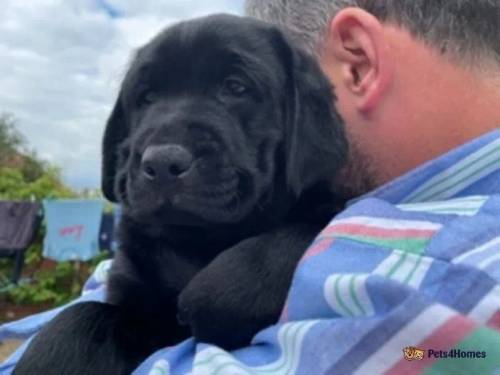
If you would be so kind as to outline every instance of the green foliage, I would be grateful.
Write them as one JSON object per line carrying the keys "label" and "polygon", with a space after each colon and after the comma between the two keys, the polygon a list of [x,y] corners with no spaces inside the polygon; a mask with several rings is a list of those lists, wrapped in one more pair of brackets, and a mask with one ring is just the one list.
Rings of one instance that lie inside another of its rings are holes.
{"label": "green foliage", "polygon": [[[62,181],[59,169],[38,158],[34,151],[26,151],[24,137],[16,130],[14,117],[7,115],[0,115],[0,199],[9,200],[32,200],[41,201],[45,199],[68,198],[74,198],[79,196],[65,185]],[[63,262],[44,268],[44,260],[42,256],[42,245],[45,229],[43,225],[34,242],[27,251],[25,255],[25,272],[24,277],[28,276],[30,281],[8,288],[0,299],[19,304],[31,304],[52,303],[56,306],[67,302],[76,297],[80,292],[83,284],[99,261],[106,257],[105,252],[90,262]],[[8,279],[13,266],[12,259],[0,259],[0,284]],[[85,198],[91,193],[84,193]],[[98,191],[91,194],[98,195]]]}
{"label": "green foliage", "polygon": [[0,167],[7,167],[14,168],[20,171],[26,181],[32,182],[43,176],[49,168],[49,164],[39,158],[35,151],[27,149],[25,139],[22,135],[16,128],[16,121],[12,115],[4,114],[0,114]]}
{"label": "green foliage", "polygon": [[24,143],[24,139],[20,133],[16,130],[15,125],[15,121],[12,115],[6,114],[0,114],[0,162],[4,161],[8,157],[13,153],[19,151],[21,147]]}
{"label": "green foliage", "polygon": [[[9,289],[8,294],[11,300],[16,303],[36,303],[52,302],[57,305],[65,302],[71,299],[74,293],[73,290],[75,284],[80,285],[73,280],[75,273],[68,262],[57,264],[55,270],[37,272],[36,277],[36,282],[32,283],[28,283],[24,282],[13,288]],[[68,281],[71,286],[68,289]],[[59,287],[63,284],[63,288]]]}
{"label": "green foliage", "polygon": [[97,257],[86,263],[78,262],[63,262],[57,263],[54,269],[37,271],[32,282],[23,282],[7,291],[7,299],[17,304],[37,304],[52,303],[56,306],[69,302],[80,294],[83,285],[86,280],[94,270],[98,263],[106,258],[106,253],[100,253]]}
{"label": "green foliage", "polygon": [[44,199],[63,198],[71,198],[77,195],[73,192],[61,182],[60,174],[56,167],[47,167],[41,176],[33,181],[28,181],[19,169],[9,168],[0,168],[0,199],[9,199],[28,200],[33,199],[39,201]]}

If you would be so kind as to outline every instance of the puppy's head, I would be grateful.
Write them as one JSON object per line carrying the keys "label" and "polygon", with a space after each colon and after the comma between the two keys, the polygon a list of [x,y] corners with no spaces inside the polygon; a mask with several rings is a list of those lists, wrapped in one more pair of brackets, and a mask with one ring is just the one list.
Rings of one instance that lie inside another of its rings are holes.
{"label": "puppy's head", "polygon": [[103,144],[103,192],[108,199],[123,203],[132,215],[161,217],[166,223],[198,225],[236,223],[248,218],[269,215],[285,215],[304,191],[331,178],[345,157],[347,147],[340,119],[333,107],[334,99],[331,87],[313,58],[293,46],[285,36],[274,27],[251,19],[225,15],[217,15],[181,23],[169,28],[139,50],[126,76],[114,109],[108,121]]}

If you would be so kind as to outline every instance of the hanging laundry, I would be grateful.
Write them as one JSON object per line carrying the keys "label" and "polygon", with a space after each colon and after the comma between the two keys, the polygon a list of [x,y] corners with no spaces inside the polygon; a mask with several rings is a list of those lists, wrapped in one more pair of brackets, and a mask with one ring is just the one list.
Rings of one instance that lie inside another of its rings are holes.
{"label": "hanging laundry", "polygon": [[32,202],[22,202],[0,201],[0,256],[5,257],[12,257],[15,261],[10,282],[17,283],[20,277],[24,263],[24,254],[27,249],[34,239],[40,223],[40,204]]}
{"label": "hanging laundry", "polygon": [[38,227],[39,221],[37,217],[40,211],[40,207],[39,203],[29,202],[0,201],[0,250],[9,251],[25,250],[31,243]]}
{"label": "hanging laundry", "polygon": [[47,231],[44,243],[43,255],[48,258],[58,261],[79,260],[85,261],[90,259],[97,255],[99,250],[99,232],[101,221],[103,206],[103,201],[97,200],[47,200],[43,202],[47,226]]}
{"label": "hanging laundry", "polygon": [[102,215],[102,218],[99,237],[99,247],[101,251],[107,250],[108,251],[113,251],[114,229],[114,223],[115,219],[113,213],[106,213]]}
{"label": "hanging laundry", "polygon": [[122,210],[121,206],[115,206],[113,214],[114,214],[114,234],[111,249],[112,247],[112,251],[117,251],[119,248],[119,241],[118,230],[122,215]]}

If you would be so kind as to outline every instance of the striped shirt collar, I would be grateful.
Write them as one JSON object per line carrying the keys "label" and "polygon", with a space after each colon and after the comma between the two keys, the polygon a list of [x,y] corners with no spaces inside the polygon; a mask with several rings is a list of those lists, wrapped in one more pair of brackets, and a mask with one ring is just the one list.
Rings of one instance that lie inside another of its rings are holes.
{"label": "striped shirt collar", "polygon": [[349,202],[351,204],[361,199],[368,198],[378,198],[394,204],[439,201],[466,196],[500,194],[500,130],[494,130],[433,160],[363,196]]}

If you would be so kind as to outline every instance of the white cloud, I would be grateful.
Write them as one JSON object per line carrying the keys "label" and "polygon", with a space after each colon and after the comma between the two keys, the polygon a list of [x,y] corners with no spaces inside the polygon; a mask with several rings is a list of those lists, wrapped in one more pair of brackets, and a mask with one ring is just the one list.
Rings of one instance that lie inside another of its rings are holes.
{"label": "white cloud", "polygon": [[224,12],[241,13],[242,0],[141,0],[78,0],[74,1],[40,0],[29,1],[3,0],[0,15],[0,112],[10,112],[16,116],[20,129],[32,147],[44,158],[62,167],[65,180],[76,188],[100,186],[100,144],[105,122],[115,98],[118,86],[127,66],[132,51],[147,41],[160,30],[173,22],[206,14]]}

